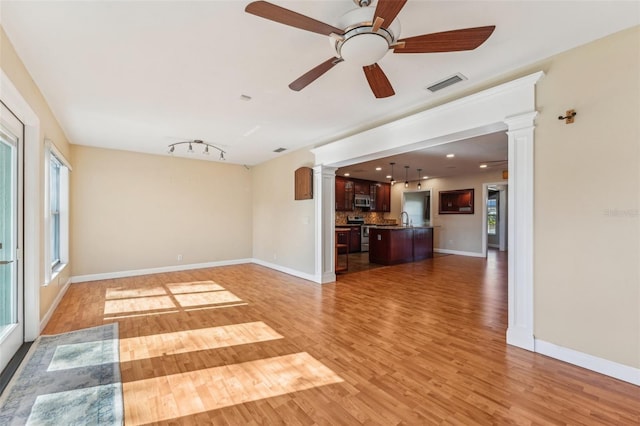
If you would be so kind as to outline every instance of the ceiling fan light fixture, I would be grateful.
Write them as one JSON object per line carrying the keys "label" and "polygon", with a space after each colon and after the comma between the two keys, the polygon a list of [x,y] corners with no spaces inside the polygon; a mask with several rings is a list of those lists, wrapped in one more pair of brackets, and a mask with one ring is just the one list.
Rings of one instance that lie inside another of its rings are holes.
{"label": "ceiling fan light fixture", "polygon": [[388,28],[381,28],[373,32],[373,17],[375,10],[371,8],[359,8],[350,11],[343,15],[339,20],[337,26],[341,28],[345,28],[345,35],[339,39],[330,38],[330,41],[334,48],[338,57],[343,59],[345,63],[360,67],[376,63],[384,57],[389,50],[391,45],[395,44],[400,32],[400,25],[398,20],[394,20]]}
{"label": "ceiling fan light fixture", "polygon": [[378,34],[364,32],[347,38],[342,42],[337,43],[336,48],[338,55],[348,64],[360,67],[376,63],[385,56],[389,49],[389,45],[386,39]]}

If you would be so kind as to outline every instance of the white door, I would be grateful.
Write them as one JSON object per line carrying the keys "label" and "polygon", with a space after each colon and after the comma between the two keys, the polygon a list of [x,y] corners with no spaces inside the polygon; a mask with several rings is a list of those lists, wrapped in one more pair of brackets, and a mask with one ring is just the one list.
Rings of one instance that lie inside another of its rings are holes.
{"label": "white door", "polygon": [[21,255],[23,240],[22,214],[23,196],[22,150],[24,129],[22,123],[0,102],[0,373],[24,342],[24,312],[23,271]]}

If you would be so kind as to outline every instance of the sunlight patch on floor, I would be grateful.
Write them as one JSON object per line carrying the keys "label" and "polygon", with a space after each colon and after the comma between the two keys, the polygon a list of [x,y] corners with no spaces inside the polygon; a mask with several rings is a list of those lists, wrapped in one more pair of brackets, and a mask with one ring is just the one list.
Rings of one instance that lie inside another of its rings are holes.
{"label": "sunlight patch on floor", "polygon": [[337,374],[307,353],[302,352],[287,355],[230,365],[124,383],[123,388],[126,401],[144,401],[149,402],[125,406],[126,424],[146,424],[218,409],[225,407],[277,396],[344,381]]}
{"label": "sunlight patch on floor", "polygon": [[167,291],[162,287],[140,288],[107,288],[105,297],[107,300],[120,299],[125,299],[139,297],[159,296],[166,295]]}
{"label": "sunlight patch on floor", "polygon": [[208,305],[213,305],[227,303],[233,303],[242,302],[242,300],[230,292],[225,290],[226,291],[220,291],[200,293],[180,294],[174,296],[176,300],[180,305],[182,307],[190,307]]}
{"label": "sunlight patch on floor", "polygon": [[172,283],[151,288],[129,289],[121,287],[110,288],[106,290],[104,309],[105,320],[110,319],[127,318],[148,315],[156,315],[198,309],[208,309],[246,305],[244,301],[218,284],[212,281],[192,281],[194,282]]}
{"label": "sunlight patch on floor", "polygon": [[116,314],[133,313],[147,311],[167,309],[171,309],[176,307],[170,296],[151,296],[149,297],[142,297],[125,299],[111,300],[105,300],[104,315]]}
{"label": "sunlight patch on floor", "polygon": [[202,281],[198,282],[171,283],[166,285],[169,290],[172,294],[192,293],[203,292],[207,292],[225,290],[225,288],[218,284],[212,281]]}
{"label": "sunlight patch on floor", "polygon": [[263,322],[262,321],[182,331],[120,339],[120,361],[124,362],[176,354],[206,350],[245,344],[255,343],[284,338]]}

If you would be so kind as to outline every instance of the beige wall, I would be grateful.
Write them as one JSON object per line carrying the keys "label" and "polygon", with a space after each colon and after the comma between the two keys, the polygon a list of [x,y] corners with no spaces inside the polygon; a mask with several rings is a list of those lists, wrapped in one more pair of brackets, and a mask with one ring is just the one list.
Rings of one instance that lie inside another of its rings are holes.
{"label": "beige wall", "polygon": [[[256,166],[252,170],[253,206],[253,254],[256,259],[307,274],[313,274],[315,267],[315,219],[314,200],[294,200],[294,171],[301,166],[313,166],[315,156],[307,150],[300,150]],[[320,195],[314,192],[314,199]]]}
{"label": "beige wall", "polygon": [[[470,175],[438,178],[431,178],[422,182],[423,190],[431,189],[432,203],[431,223],[434,228],[434,248],[473,253],[482,253],[482,192],[484,183],[505,182],[502,178],[502,168]],[[438,195],[439,191],[474,188],[474,215],[439,215]],[[388,218],[399,220],[402,209],[402,194],[405,190],[403,183],[392,186],[391,197],[391,212],[384,216]]]}
{"label": "beige wall", "polygon": [[[50,109],[39,89],[33,81],[31,77],[2,28],[0,26],[0,67],[35,113],[40,121],[40,134],[38,139],[39,145],[35,151],[39,157],[37,161],[38,170],[25,170],[25,174],[32,173],[36,175],[38,181],[36,197],[40,203],[37,211],[44,212],[44,177],[42,172],[44,168],[44,140],[49,138],[65,156],[69,157],[69,144],[67,138]],[[66,267],[49,285],[40,287],[40,303],[39,310],[41,319],[45,316],[63,287],[69,280],[70,268]],[[39,268],[38,275],[38,284],[43,284],[45,280],[44,259],[44,215],[39,215],[40,219],[37,225],[40,236],[37,252],[39,257],[36,262]]]}
{"label": "beige wall", "polygon": [[[547,75],[538,85],[537,103],[540,113],[535,135],[535,330],[536,338],[640,369],[640,29],[636,27],[554,57],[545,68]],[[566,125],[556,117],[573,107],[578,113],[574,124]]]}
{"label": "beige wall", "polygon": [[73,167],[71,191],[71,257],[73,261],[73,275],[77,276],[251,258],[252,213],[250,172],[242,166],[223,163],[102,149],[73,145],[72,150]]}

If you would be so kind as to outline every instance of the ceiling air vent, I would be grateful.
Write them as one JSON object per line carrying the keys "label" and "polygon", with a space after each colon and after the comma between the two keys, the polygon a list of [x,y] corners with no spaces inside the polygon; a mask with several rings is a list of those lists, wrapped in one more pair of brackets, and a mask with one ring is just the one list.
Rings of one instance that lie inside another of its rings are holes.
{"label": "ceiling air vent", "polygon": [[468,79],[460,73],[456,74],[429,86],[425,89],[432,92],[436,92],[452,85]]}
{"label": "ceiling air vent", "polygon": [[280,153],[286,150],[286,148],[283,148],[281,147],[276,149],[272,152],[279,153]]}

